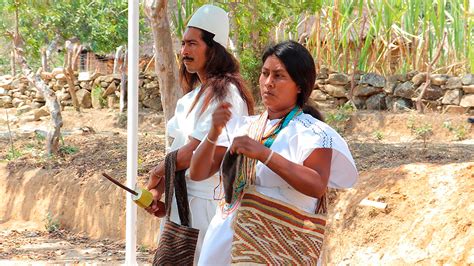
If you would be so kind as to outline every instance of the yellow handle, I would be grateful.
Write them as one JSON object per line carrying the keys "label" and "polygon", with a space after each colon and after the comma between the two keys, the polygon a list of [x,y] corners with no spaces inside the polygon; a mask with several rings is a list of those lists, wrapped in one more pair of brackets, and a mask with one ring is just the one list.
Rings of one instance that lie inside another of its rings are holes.
{"label": "yellow handle", "polygon": [[132,198],[137,205],[142,208],[146,208],[150,206],[153,201],[153,196],[151,192],[145,189],[138,188],[138,189],[134,190],[139,194],[135,196],[132,196]]}

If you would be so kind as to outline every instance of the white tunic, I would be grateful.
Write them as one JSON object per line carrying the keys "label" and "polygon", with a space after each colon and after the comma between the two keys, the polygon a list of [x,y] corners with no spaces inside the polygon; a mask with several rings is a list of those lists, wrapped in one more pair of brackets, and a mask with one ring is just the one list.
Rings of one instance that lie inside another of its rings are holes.
{"label": "white tunic", "polygon": [[[295,163],[300,164],[317,148],[333,148],[329,183],[329,187],[340,188],[347,188],[353,186],[358,176],[357,170],[351,154],[346,143],[336,131],[324,123],[307,114],[300,114],[291,121],[277,136],[271,148],[275,152]],[[236,211],[227,216],[222,215],[219,207],[217,212],[210,224],[201,250],[199,265],[229,265],[231,261],[231,247],[233,235],[232,222],[236,215]],[[258,162],[256,168],[256,188],[258,192],[291,204],[304,211],[314,213],[317,199],[305,195],[297,191],[284,180],[262,163]],[[244,135],[250,123],[259,117],[253,116],[230,120],[227,126],[230,132],[234,132],[233,136]],[[278,123],[279,119],[267,121],[266,130],[270,130],[272,126]],[[221,135],[218,140],[224,141]]]}
{"label": "white tunic", "polygon": [[[202,88],[199,86],[178,100],[174,116],[170,120],[167,125],[169,136],[174,139],[170,148],[171,152],[187,144],[191,136],[200,141],[205,139],[212,123],[212,115],[214,111],[219,104],[217,101],[211,101],[203,113],[201,111],[205,96],[203,93],[191,112],[189,111],[197,95]],[[199,229],[200,231],[196,252],[198,256],[201,245],[208,226],[212,218],[215,214],[217,202],[214,198],[214,189],[219,183],[219,179],[218,175],[213,176],[205,181],[201,182],[192,181],[189,177],[189,170],[186,171],[186,178],[188,193],[188,199],[190,207],[190,223],[191,227]],[[228,89],[227,97],[223,100],[232,104],[231,111],[234,118],[248,114],[246,103],[242,98],[236,86],[231,84]],[[177,223],[180,223],[175,198],[171,210],[171,220]],[[221,141],[216,144],[222,146]],[[196,261],[199,259],[196,255]]]}

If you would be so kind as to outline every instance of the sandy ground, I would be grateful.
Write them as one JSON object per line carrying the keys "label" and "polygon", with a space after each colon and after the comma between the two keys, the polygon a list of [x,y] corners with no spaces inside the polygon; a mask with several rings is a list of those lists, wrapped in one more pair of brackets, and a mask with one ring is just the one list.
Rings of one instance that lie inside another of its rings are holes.
{"label": "sandy ground", "polygon": [[[444,264],[457,265],[474,264],[474,230],[472,225],[474,214],[474,141],[472,127],[465,122],[468,116],[432,114],[421,115],[414,113],[395,114],[380,112],[356,112],[343,127],[343,133],[348,142],[360,172],[360,179],[354,188],[342,191],[331,190],[329,226],[324,249],[324,262],[329,265],[440,265]],[[60,157],[44,159],[41,138],[35,133],[46,129],[47,120],[22,124],[12,111],[9,122],[14,135],[14,146],[23,154],[13,160],[6,160],[9,154],[5,114],[0,114],[0,160],[0,176],[6,198],[0,205],[0,265],[10,265],[30,263],[57,264],[121,264],[124,258],[123,223],[124,201],[120,199],[121,192],[100,177],[100,172],[105,171],[124,181],[126,170],[126,130],[118,126],[118,113],[105,110],[86,110],[78,116],[72,111],[64,111],[63,145],[79,149],[71,154],[66,148]],[[140,114],[139,143],[139,184],[145,184],[148,170],[164,156],[163,122],[159,114],[144,112]],[[140,264],[150,263],[154,253],[157,221],[150,223],[147,214],[139,213],[149,229],[139,241],[138,256]],[[408,128],[409,120],[420,126],[429,124],[433,133],[425,144]],[[72,205],[69,210],[57,203],[52,204],[55,195],[47,191],[61,190],[61,199],[77,198],[86,203]],[[99,207],[87,202],[88,198],[98,197],[95,192],[106,189],[118,199],[107,201],[102,198]],[[457,131],[445,128],[447,121],[453,127],[466,128],[463,141],[455,141]],[[359,205],[363,199],[384,203],[388,206],[382,209]],[[82,218],[89,212],[100,213],[107,210],[99,221]],[[61,228],[51,234],[45,231],[56,220]],[[109,226],[110,220],[116,220],[116,226]],[[48,223],[48,210],[52,217]]]}

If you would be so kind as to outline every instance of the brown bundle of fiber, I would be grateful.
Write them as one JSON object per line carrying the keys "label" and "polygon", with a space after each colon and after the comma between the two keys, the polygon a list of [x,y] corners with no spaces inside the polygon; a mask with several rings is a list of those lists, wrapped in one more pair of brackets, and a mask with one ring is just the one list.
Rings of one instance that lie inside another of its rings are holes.
{"label": "brown bundle of fiber", "polygon": [[228,150],[224,156],[221,166],[221,174],[223,182],[225,195],[225,201],[230,204],[232,199],[234,189],[233,185],[236,178],[239,173],[240,164],[242,161],[243,155],[239,155],[235,153],[232,155]]}

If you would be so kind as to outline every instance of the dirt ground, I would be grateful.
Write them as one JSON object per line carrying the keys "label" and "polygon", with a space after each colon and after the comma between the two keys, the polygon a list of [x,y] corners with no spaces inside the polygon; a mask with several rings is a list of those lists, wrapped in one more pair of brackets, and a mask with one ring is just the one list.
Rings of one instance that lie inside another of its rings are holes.
{"label": "dirt ground", "polygon": [[[362,112],[351,114],[350,120],[339,125],[343,136],[347,139],[360,173],[359,181],[354,188],[346,190],[331,190],[329,224],[324,250],[324,263],[330,265],[434,265],[474,265],[474,228],[472,224],[474,215],[474,129],[466,121],[468,116],[432,113],[426,114],[408,113]],[[14,148],[20,152],[14,156],[10,151],[6,114],[4,108],[0,114],[0,173],[0,194],[7,195],[0,204],[0,265],[11,265],[35,262],[50,263],[84,264],[88,263],[107,264],[124,263],[124,194],[101,177],[100,173],[106,171],[125,183],[126,167],[126,130],[118,124],[119,116],[116,112],[107,110],[85,110],[79,115],[70,110],[63,112],[64,123],[61,155],[50,159],[44,157],[41,135],[49,120],[25,123],[20,122],[22,116],[15,116],[14,110],[9,110],[9,123],[14,136]],[[143,111],[140,115],[139,138],[139,184],[144,185],[148,170],[164,156],[164,138],[162,115]],[[145,229],[139,227],[138,256],[140,264],[151,263],[155,244],[157,222],[139,210],[139,218]],[[382,209],[359,204],[364,199],[387,204]],[[420,130],[430,127],[432,133],[425,143],[419,137]],[[103,198],[102,190],[114,196]],[[91,218],[95,212],[99,218]]]}

